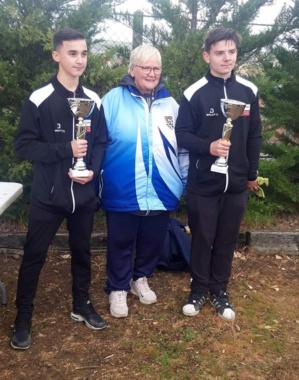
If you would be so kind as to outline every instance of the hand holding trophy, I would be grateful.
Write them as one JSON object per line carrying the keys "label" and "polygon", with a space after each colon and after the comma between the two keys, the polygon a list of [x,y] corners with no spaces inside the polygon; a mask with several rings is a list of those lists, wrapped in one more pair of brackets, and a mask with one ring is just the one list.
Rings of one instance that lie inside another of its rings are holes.
{"label": "hand holding trophy", "polygon": [[[242,102],[230,99],[221,99],[221,108],[223,115],[227,118],[226,122],[223,127],[222,138],[224,140],[229,141],[231,134],[233,126],[232,121],[237,119],[243,112],[245,108],[246,104]],[[211,167],[211,171],[216,172],[223,174],[226,174],[228,169],[227,158],[225,157],[218,157],[214,164]]]}
{"label": "hand holding trophy", "polygon": [[[71,111],[78,121],[76,125],[76,139],[78,140],[85,139],[86,126],[83,119],[91,113],[94,106],[94,101],[90,99],[80,98],[68,98],[68,101]],[[76,158],[73,167],[69,169],[73,176],[78,178],[83,177],[88,177],[89,173],[89,170],[87,170],[86,165],[83,158]]]}

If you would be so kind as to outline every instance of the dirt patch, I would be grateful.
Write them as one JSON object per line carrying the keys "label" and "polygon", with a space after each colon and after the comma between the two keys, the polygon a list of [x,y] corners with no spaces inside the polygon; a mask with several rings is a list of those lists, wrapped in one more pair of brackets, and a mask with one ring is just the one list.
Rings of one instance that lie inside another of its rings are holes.
{"label": "dirt patch", "polygon": [[260,256],[253,252],[237,252],[234,259],[232,276],[229,290],[237,315],[235,325],[222,321],[208,302],[197,317],[188,318],[182,315],[181,307],[189,291],[189,274],[157,271],[150,283],[159,298],[155,305],[142,305],[134,295],[128,295],[129,317],[122,320],[110,317],[107,297],[103,290],[105,282],[105,255],[92,255],[93,277],[91,297],[95,307],[106,318],[108,327],[101,331],[93,331],[70,319],[71,300],[70,287],[70,260],[68,254],[50,252],[43,270],[35,303],[32,333],[32,344],[29,350],[20,352],[11,349],[9,343],[15,314],[14,297],[20,260],[0,255],[0,276],[6,287],[8,298],[8,306],[0,306],[0,376],[2,380],[42,379],[69,380],[97,379],[125,380],[129,379],[214,380],[295,380],[299,378],[298,350],[299,346],[299,257],[292,256]]}

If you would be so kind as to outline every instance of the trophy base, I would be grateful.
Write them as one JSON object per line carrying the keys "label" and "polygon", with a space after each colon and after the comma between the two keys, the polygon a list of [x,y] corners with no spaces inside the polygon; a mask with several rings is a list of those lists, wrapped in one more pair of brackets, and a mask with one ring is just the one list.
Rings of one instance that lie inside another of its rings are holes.
{"label": "trophy base", "polygon": [[211,167],[211,171],[214,172],[216,172],[222,174],[226,174],[228,170],[228,165],[224,166],[219,166],[215,164],[214,163]]}
{"label": "trophy base", "polygon": [[89,170],[85,169],[86,170],[70,169],[69,170],[70,174],[71,173],[73,177],[78,178],[85,178],[89,176]]}

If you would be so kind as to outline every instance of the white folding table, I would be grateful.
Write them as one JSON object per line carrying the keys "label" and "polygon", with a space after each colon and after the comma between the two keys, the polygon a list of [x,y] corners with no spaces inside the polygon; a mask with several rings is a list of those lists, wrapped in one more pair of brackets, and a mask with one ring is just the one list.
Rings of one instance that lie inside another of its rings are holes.
{"label": "white folding table", "polygon": [[[23,185],[18,183],[8,182],[0,182],[0,215],[22,194],[23,190]],[[5,286],[0,279],[0,287],[2,295],[2,304],[5,305],[7,304],[7,299]]]}
{"label": "white folding table", "polygon": [[8,182],[0,182],[0,215],[21,195],[23,191],[23,185],[18,183]]}

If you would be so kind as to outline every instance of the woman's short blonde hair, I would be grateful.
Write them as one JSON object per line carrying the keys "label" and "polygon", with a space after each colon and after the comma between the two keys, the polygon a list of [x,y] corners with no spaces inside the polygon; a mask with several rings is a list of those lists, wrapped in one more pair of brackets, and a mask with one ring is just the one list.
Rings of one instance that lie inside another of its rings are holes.
{"label": "woman's short blonde hair", "polygon": [[145,62],[154,55],[156,55],[158,59],[159,64],[162,69],[162,60],[161,55],[158,49],[153,46],[149,44],[145,44],[137,47],[131,52],[129,65],[128,72],[130,73],[131,70],[137,65],[143,64]]}

